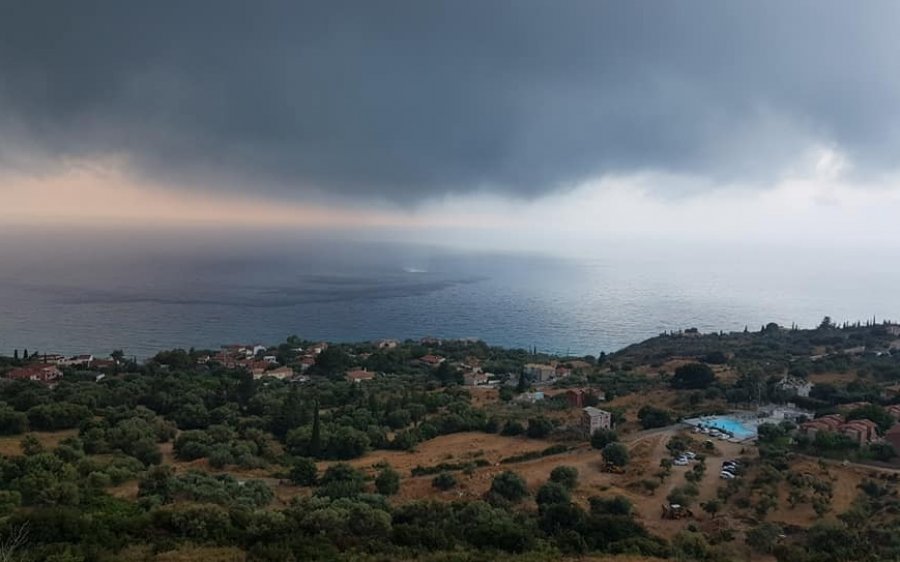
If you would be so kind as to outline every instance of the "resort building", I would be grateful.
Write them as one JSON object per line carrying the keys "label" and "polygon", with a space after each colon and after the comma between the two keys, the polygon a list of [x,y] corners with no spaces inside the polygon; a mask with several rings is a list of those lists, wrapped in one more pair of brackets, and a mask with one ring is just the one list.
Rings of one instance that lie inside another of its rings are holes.
{"label": "resort building", "polygon": [[867,419],[853,420],[845,422],[842,416],[838,414],[830,414],[809,421],[801,424],[800,428],[801,432],[813,439],[819,432],[826,432],[839,433],[848,437],[858,444],[863,445],[873,442],[878,439],[877,430],[877,425],[872,421]]}

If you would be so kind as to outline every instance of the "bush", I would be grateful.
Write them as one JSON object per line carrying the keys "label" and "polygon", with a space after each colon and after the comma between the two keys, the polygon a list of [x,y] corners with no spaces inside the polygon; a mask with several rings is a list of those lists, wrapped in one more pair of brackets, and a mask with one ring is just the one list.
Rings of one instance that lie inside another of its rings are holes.
{"label": "bush", "polygon": [[501,431],[501,435],[508,436],[514,436],[521,435],[525,430],[522,424],[515,420],[509,420],[504,425]]}
{"label": "bush", "polygon": [[292,465],[289,475],[291,482],[296,485],[305,486],[312,486],[316,484],[317,480],[317,467],[314,461],[308,458],[299,458]]}
{"label": "bush", "polygon": [[400,483],[400,474],[390,466],[384,466],[381,470],[375,480],[376,491],[381,494],[387,496],[395,494],[399,491]]}
{"label": "bush", "polygon": [[647,429],[669,426],[673,422],[671,413],[669,411],[647,405],[642,407],[638,412],[638,417],[641,424],[642,428]]}
{"label": "bush", "polygon": [[783,531],[780,525],[766,522],[759,525],[748,531],[746,535],[746,542],[754,551],[765,554],[772,553]]}
{"label": "bush", "polygon": [[618,436],[615,430],[609,429],[599,429],[591,435],[590,441],[593,448],[602,450],[607,444],[618,441]]}
{"label": "bush", "polygon": [[562,484],[555,482],[547,482],[539,489],[536,498],[537,505],[542,508],[547,505],[554,504],[568,504],[572,500],[568,489]]}
{"label": "bush", "polygon": [[491,494],[498,496],[514,503],[518,502],[528,496],[528,491],[525,481],[517,473],[510,471],[506,471],[495,476],[492,482],[490,490]]}
{"label": "bush", "polygon": [[667,501],[671,504],[678,504],[686,507],[691,505],[694,499],[699,494],[696,486],[692,484],[686,485],[673,488],[667,496]]}
{"label": "bush", "polygon": [[543,438],[550,434],[553,429],[553,425],[551,421],[544,417],[537,417],[529,420],[527,431],[527,436],[531,438]]}
{"label": "bush", "polygon": [[28,409],[27,415],[30,428],[38,430],[55,430],[75,428],[83,421],[91,417],[91,411],[83,405],[64,402],[41,404]]}
{"label": "bush", "polygon": [[605,462],[614,466],[623,467],[627,465],[629,461],[628,449],[622,443],[611,443],[606,445],[602,451],[602,455]]}
{"label": "bush", "polygon": [[28,420],[27,416],[23,413],[15,410],[5,404],[0,403],[0,435],[14,435],[23,433],[27,430]]}
{"label": "bush", "polygon": [[345,463],[338,463],[329,467],[322,476],[320,483],[320,488],[317,490],[316,495],[334,499],[348,497],[354,497],[363,493],[365,488],[365,478],[364,474],[350,465]]}
{"label": "bush", "polygon": [[437,489],[445,491],[451,489],[457,485],[456,478],[450,473],[446,472],[442,472],[436,476],[432,479],[432,486]]}
{"label": "bush", "polygon": [[561,484],[570,490],[574,489],[577,485],[579,474],[577,468],[569,466],[558,466],[553,469],[550,474],[550,481]]}
{"label": "bush", "polygon": [[593,497],[589,498],[590,508],[592,515],[620,515],[627,516],[631,515],[633,508],[632,503],[625,497],[617,495],[611,498]]}
{"label": "bush", "polygon": [[702,363],[688,363],[677,368],[671,382],[673,388],[680,389],[704,389],[716,381],[715,375],[711,368],[706,364]]}

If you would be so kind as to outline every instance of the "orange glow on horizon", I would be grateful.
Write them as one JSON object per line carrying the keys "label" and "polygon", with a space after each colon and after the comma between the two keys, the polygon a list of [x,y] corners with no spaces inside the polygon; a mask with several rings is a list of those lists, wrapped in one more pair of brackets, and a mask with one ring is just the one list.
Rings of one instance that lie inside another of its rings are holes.
{"label": "orange glow on horizon", "polygon": [[505,222],[494,216],[475,213],[449,215],[431,210],[360,209],[287,200],[281,201],[216,190],[176,189],[142,183],[121,172],[116,166],[88,165],[81,164],[53,176],[17,176],[0,179],[0,195],[8,204],[0,207],[0,221],[30,224],[132,226],[219,226],[261,228],[353,229],[377,228],[452,227],[478,228]]}

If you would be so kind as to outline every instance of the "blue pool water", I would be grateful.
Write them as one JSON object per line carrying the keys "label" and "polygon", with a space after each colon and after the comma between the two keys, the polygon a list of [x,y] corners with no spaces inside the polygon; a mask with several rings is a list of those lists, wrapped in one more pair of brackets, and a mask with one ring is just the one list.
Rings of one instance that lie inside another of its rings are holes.
{"label": "blue pool water", "polygon": [[713,427],[727,432],[739,439],[745,439],[757,436],[757,429],[755,424],[751,422],[742,420],[732,416],[716,416],[711,418],[707,418],[702,421],[703,425],[709,427]]}

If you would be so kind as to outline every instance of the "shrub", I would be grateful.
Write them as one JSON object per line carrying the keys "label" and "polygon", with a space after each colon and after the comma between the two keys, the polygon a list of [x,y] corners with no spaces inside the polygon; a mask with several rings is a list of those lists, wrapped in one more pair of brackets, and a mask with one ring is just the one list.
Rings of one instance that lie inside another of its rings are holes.
{"label": "shrub", "polygon": [[543,507],[550,504],[568,504],[572,500],[568,489],[562,484],[555,482],[547,482],[539,489],[536,497],[536,501],[539,507]]}
{"label": "shrub", "polygon": [[518,502],[528,496],[528,491],[525,481],[517,473],[510,471],[505,471],[494,477],[491,485],[490,492],[495,495],[514,503]]}
{"label": "shrub", "polygon": [[456,479],[450,472],[443,472],[432,478],[432,487],[445,491],[454,488],[457,483]]}
{"label": "shrub", "polygon": [[311,486],[316,484],[317,480],[317,467],[314,461],[308,458],[299,458],[292,465],[289,475],[291,482],[297,485],[304,486]]}
{"label": "shrub", "polygon": [[527,436],[531,438],[544,438],[552,431],[553,425],[551,421],[544,417],[537,417],[529,420],[527,431]]}
{"label": "shrub", "polygon": [[617,495],[611,498],[593,497],[589,498],[590,507],[592,515],[621,515],[626,516],[631,515],[633,508],[632,503],[625,497]]}
{"label": "shrub", "polygon": [[613,429],[599,429],[591,435],[590,443],[593,448],[602,450],[607,444],[618,441],[618,435]]}
{"label": "shrub", "polygon": [[561,484],[570,490],[574,489],[577,485],[579,474],[577,468],[569,466],[558,466],[553,469],[550,474],[550,481]]}
{"label": "shrub", "polygon": [[320,488],[317,490],[316,495],[327,497],[334,499],[348,497],[354,497],[362,494],[365,488],[365,478],[363,473],[346,463],[338,463],[329,467],[322,476],[320,483]]}
{"label": "shrub", "polygon": [[605,462],[614,466],[623,467],[627,465],[629,461],[628,449],[622,443],[611,443],[606,445],[602,451],[602,455]]}
{"label": "shrub", "polygon": [[638,412],[638,417],[641,424],[642,428],[647,429],[662,427],[669,425],[673,422],[671,412],[656,407],[647,405],[642,407]]}
{"label": "shrub", "polygon": [[399,491],[400,483],[400,474],[390,466],[384,466],[381,470],[375,480],[376,491],[381,494],[387,496],[395,494]]}
{"label": "shrub", "polygon": [[708,365],[703,363],[688,363],[677,368],[671,382],[673,388],[680,389],[703,389],[715,382],[716,378],[714,373]]}
{"label": "shrub", "polygon": [[521,435],[525,430],[522,424],[515,420],[508,420],[501,431],[501,435],[508,436],[514,436]]}

